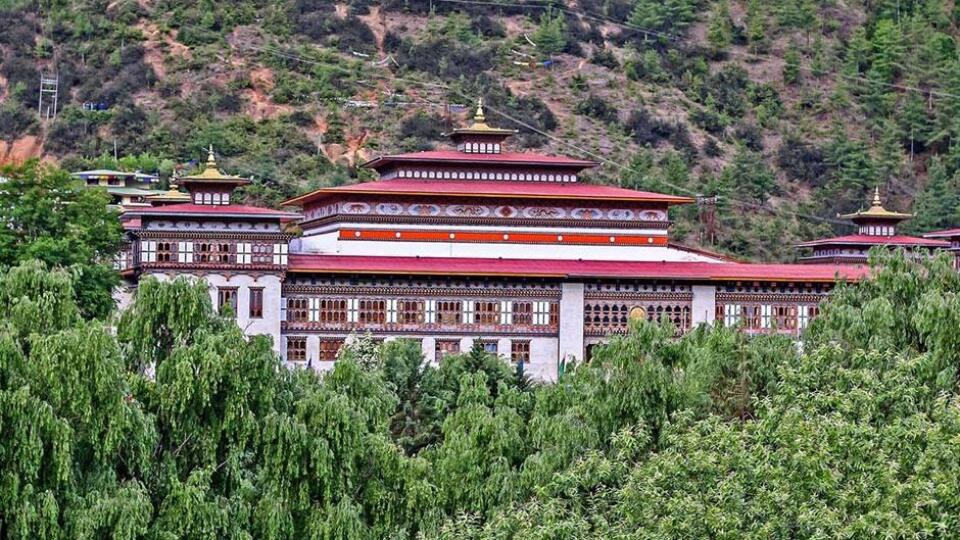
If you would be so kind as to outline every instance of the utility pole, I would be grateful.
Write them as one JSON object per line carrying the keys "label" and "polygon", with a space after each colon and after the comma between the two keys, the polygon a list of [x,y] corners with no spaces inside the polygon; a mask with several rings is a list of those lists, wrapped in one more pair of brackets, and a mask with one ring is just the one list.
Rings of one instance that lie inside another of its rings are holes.
{"label": "utility pole", "polygon": [[[58,102],[58,93],[59,81],[58,74],[48,75],[41,72],[40,77],[40,92],[38,106],[38,114],[41,120],[55,118],[57,114]],[[44,106],[44,96],[48,95],[46,109]],[[48,103],[52,98],[52,104]]]}

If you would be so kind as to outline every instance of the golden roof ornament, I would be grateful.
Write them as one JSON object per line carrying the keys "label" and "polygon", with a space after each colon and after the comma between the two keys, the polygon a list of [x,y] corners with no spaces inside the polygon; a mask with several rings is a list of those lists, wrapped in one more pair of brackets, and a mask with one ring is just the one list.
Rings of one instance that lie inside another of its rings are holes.
{"label": "golden roof ornament", "polygon": [[466,135],[481,135],[498,136],[502,138],[516,134],[518,130],[496,128],[489,126],[486,122],[483,102],[483,98],[479,97],[477,101],[477,106],[473,118],[473,122],[470,126],[463,128],[455,128],[449,135],[453,136]]}
{"label": "golden roof ornament", "polygon": [[866,210],[862,210],[853,213],[840,215],[838,217],[855,221],[876,219],[883,220],[892,220],[899,221],[909,219],[913,214],[901,213],[890,211],[884,208],[879,192],[879,186],[876,185],[870,207]]}
{"label": "golden roof ornament", "polygon": [[181,182],[186,183],[201,181],[212,181],[214,182],[221,181],[239,185],[249,183],[250,180],[237,176],[228,175],[219,170],[212,144],[208,148],[208,157],[203,171],[197,174],[185,176],[181,177]]}
{"label": "golden roof ornament", "polygon": [[477,123],[485,123],[485,116],[483,108],[483,98],[479,96],[476,111],[474,117],[474,121]]}

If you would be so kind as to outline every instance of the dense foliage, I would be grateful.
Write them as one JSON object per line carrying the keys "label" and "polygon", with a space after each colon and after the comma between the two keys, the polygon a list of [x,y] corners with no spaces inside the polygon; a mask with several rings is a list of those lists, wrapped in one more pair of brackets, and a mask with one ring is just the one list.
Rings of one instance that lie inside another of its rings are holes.
{"label": "dense foliage", "polygon": [[[104,2],[97,0],[0,0],[0,159],[14,158],[40,148],[71,169],[103,166],[159,171],[164,177],[202,157],[205,146],[215,143],[226,169],[256,179],[245,193],[248,201],[270,205],[306,189],[370,178],[356,165],[381,152],[419,150],[443,144],[442,133],[464,120],[470,104],[482,94],[489,104],[491,122],[521,130],[515,146],[585,156],[579,148],[608,159],[593,175],[595,181],[682,194],[720,195],[715,231],[705,231],[694,207],[677,212],[677,238],[743,256],[785,260],[794,257],[786,245],[825,234],[851,232],[834,217],[862,206],[873,187],[879,184],[893,209],[917,211],[912,233],[957,225],[960,175],[960,12],[951,1],[721,0],[576,0],[568,2],[460,2],[440,0],[351,0],[339,3],[313,0]],[[55,121],[37,121],[38,71],[59,73],[62,111]]]}
{"label": "dense foliage", "polygon": [[415,343],[400,340],[381,346],[360,338],[325,377],[281,367],[266,338],[245,339],[238,327],[214,314],[205,286],[181,280],[163,284],[145,279],[134,305],[120,316],[114,335],[101,323],[84,321],[73,295],[73,274],[31,261],[5,271],[0,283],[0,538],[520,539],[525,538],[949,538],[960,528],[960,363],[960,277],[945,260],[920,263],[889,257],[870,282],[839,289],[798,348],[788,337],[747,338],[730,330],[701,328],[677,340],[670,328],[644,323],[599,350],[593,363],[569,370],[556,385],[536,385],[479,349],[426,366]]}
{"label": "dense foliage", "polygon": [[104,190],[88,189],[64,171],[32,160],[23,165],[0,168],[0,243],[0,269],[25,261],[38,260],[49,265],[69,268],[76,278],[72,281],[75,299],[82,314],[87,318],[104,317],[113,310],[112,287],[120,282],[112,262],[121,245],[121,230],[115,211],[107,208],[110,199]]}

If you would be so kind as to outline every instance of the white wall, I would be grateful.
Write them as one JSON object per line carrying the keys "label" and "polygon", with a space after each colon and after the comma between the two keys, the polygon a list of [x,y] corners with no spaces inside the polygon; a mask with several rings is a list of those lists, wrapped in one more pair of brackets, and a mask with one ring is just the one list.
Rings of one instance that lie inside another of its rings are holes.
{"label": "white wall", "polygon": [[[218,297],[217,292],[217,287],[232,287],[237,288],[237,323],[247,336],[260,335],[266,335],[271,337],[274,350],[278,354],[285,350],[285,343],[281,343],[280,332],[281,284],[280,276],[275,275],[262,275],[256,277],[244,274],[239,274],[227,276],[218,274],[206,274],[202,279],[208,284],[212,303],[216,310]],[[263,317],[259,319],[250,319],[249,314],[249,291],[251,287],[258,287],[263,288]],[[151,273],[151,276],[163,281],[170,279],[165,273]],[[197,279],[197,275],[181,274],[174,277],[186,277],[190,279]]]}
{"label": "white wall", "polygon": [[584,357],[584,283],[564,282],[562,286],[561,299],[559,309],[559,358],[568,363],[582,361]]}
{"label": "white wall", "polygon": [[692,285],[692,292],[693,294],[691,312],[693,326],[704,324],[713,324],[716,314],[716,287],[709,285]]}
{"label": "white wall", "polygon": [[592,260],[692,262],[726,262],[721,260],[690,252],[662,246],[626,246],[532,244],[427,242],[348,240],[340,241],[337,231],[303,238],[291,249],[301,253],[379,256],[466,257],[528,259],[573,260],[581,259]]}

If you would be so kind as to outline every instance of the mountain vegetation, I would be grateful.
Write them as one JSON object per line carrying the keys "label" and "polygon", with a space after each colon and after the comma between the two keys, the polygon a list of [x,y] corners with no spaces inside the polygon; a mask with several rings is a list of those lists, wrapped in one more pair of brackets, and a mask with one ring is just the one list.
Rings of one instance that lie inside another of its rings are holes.
{"label": "mountain vegetation", "polygon": [[[773,260],[790,260],[789,243],[847,229],[834,216],[861,207],[874,186],[880,185],[892,208],[916,211],[913,233],[957,225],[960,111],[960,9],[947,0],[892,0],[841,2],[834,0],[586,0],[509,2],[445,0],[286,0],[225,2],[168,0],[0,0],[0,161],[43,156],[71,169],[105,166],[158,171],[166,178],[200,158],[212,142],[230,171],[256,179],[243,195],[250,202],[272,205],[308,189],[371,178],[358,164],[378,153],[427,149],[444,143],[441,133],[466,119],[472,102],[484,96],[492,123],[520,128],[514,144],[522,149],[571,154],[603,161],[590,180],[690,195],[718,196],[716,226],[707,231],[695,205],[676,211],[676,238],[742,256]],[[60,77],[59,111],[56,119],[37,119],[40,72]]]}
{"label": "mountain vegetation", "polygon": [[266,337],[245,338],[233,321],[216,316],[203,283],[143,281],[134,304],[109,325],[85,318],[74,294],[76,274],[27,260],[0,275],[0,538],[21,539],[462,539],[859,538],[953,538],[960,527],[960,338],[960,277],[945,258],[920,263],[888,255],[872,280],[838,290],[798,346],[782,335],[748,338],[730,329],[699,329],[676,340],[672,328],[644,322],[600,350],[590,364],[569,368],[555,385],[538,385],[480,349],[426,365],[416,343],[402,340],[378,346],[364,338],[345,349],[329,375],[282,367]]}

